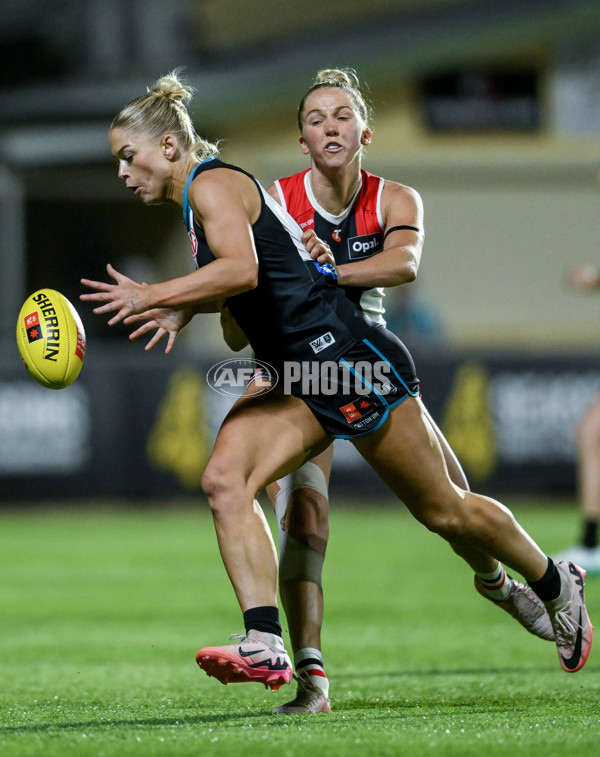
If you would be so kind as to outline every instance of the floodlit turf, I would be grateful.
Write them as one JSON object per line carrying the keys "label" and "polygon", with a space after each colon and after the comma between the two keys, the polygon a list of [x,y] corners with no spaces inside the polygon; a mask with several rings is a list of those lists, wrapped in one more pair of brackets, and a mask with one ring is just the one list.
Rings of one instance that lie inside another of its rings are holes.
{"label": "floodlit turf", "polygon": [[[164,755],[291,756],[411,755],[511,757],[597,756],[600,742],[600,639],[585,670],[572,675],[561,672],[554,645],[536,639],[473,591],[471,571],[442,542],[393,506],[374,509],[334,509],[325,572],[326,598],[325,655],[332,688],[333,713],[300,717],[271,715],[271,708],[293,696],[293,685],[273,693],[256,684],[221,685],[198,669],[193,658],[199,646],[226,643],[228,634],[242,631],[240,614],[219,558],[212,523],[205,509],[127,510],[83,508],[79,511],[31,510],[18,514],[0,511],[2,546],[0,553],[0,754],[4,757],[116,757]],[[546,508],[514,503],[516,516],[549,553],[566,546],[577,530],[576,509],[568,504]],[[586,582],[591,619],[600,623],[600,577]]]}

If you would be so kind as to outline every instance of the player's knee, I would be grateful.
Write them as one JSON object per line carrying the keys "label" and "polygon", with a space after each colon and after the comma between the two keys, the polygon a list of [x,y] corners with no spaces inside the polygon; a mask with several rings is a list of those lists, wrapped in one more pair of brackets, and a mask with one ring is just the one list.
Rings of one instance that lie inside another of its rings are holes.
{"label": "player's knee", "polygon": [[280,525],[280,580],[307,580],[321,585],[322,568],[326,550],[329,532],[328,523],[328,504],[323,495],[311,489],[305,488],[292,491],[287,499],[285,508],[278,508],[283,513]]}
{"label": "player's knee", "polygon": [[203,474],[201,482],[202,489],[213,513],[230,506],[237,501],[242,501],[244,488],[242,478],[232,474],[232,468],[220,459],[211,459],[207,465]]}
{"label": "player's knee", "polygon": [[460,542],[472,529],[472,521],[475,516],[474,510],[469,508],[464,498],[459,498],[453,501],[441,500],[433,500],[423,505],[417,518],[432,532],[451,542],[455,541]]}
{"label": "player's knee", "polygon": [[430,531],[438,535],[448,541],[461,541],[463,534],[463,525],[460,518],[453,513],[443,512],[432,509],[423,514],[419,519],[426,527]]}
{"label": "player's knee", "polygon": [[506,529],[514,528],[516,522],[511,512],[503,507],[476,495],[468,494],[451,507],[445,508],[434,508],[429,511],[424,522],[428,529],[451,543],[465,542],[491,545],[500,533],[506,533]]}
{"label": "player's knee", "polygon": [[310,460],[293,473],[278,481],[279,488],[274,501],[276,516],[281,532],[289,532],[295,539],[308,544],[314,535],[326,543],[328,538],[328,492],[326,478],[321,468]]}
{"label": "player's knee", "polygon": [[328,509],[328,501],[320,494],[312,489],[305,488],[295,490],[290,494],[283,520],[283,524],[288,534],[298,541],[308,545],[315,540],[327,543],[329,534]]}
{"label": "player's knee", "polygon": [[280,581],[311,581],[321,586],[321,575],[328,537],[328,495],[325,477],[322,471],[316,464],[309,462],[289,476],[278,482],[280,488],[275,499],[275,508],[279,529],[280,555]]}

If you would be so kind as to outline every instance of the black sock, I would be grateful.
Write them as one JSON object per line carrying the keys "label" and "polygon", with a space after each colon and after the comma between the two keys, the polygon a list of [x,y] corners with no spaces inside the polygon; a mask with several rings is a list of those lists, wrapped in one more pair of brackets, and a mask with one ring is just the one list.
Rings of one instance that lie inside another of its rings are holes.
{"label": "black sock", "polygon": [[561,581],[559,572],[551,558],[548,556],[548,567],[544,575],[537,581],[529,581],[529,585],[542,601],[547,602],[557,598],[560,594],[561,588]]}
{"label": "black sock", "polygon": [[248,609],[243,615],[246,633],[252,629],[273,634],[282,637],[282,629],[279,620],[279,609],[275,606],[262,606]]}
{"label": "black sock", "polygon": [[589,519],[584,522],[584,528],[582,540],[582,546],[591,549],[597,548],[598,542],[598,521]]}

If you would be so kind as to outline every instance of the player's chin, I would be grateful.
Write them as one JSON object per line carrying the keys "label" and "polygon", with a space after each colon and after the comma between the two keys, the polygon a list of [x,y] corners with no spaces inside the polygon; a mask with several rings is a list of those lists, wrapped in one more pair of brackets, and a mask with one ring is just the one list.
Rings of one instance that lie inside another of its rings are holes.
{"label": "player's chin", "polygon": [[160,203],[165,200],[155,192],[152,192],[152,190],[141,188],[136,192],[136,197],[140,200],[146,205],[155,205]]}
{"label": "player's chin", "polygon": [[157,205],[161,204],[165,202],[165,197],[158,197],[150,195],[143,195],[145,196],[140,195],[142,202],[146,205],[150,206]]}

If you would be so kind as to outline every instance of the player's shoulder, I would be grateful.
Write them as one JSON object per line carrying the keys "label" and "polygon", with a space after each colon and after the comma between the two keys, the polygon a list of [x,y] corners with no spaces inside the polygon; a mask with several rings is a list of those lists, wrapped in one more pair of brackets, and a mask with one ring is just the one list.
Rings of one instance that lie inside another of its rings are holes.
{"label": "player's shoulder", "polygon": [[255,186],[255,181],[252,176],[239,167],[219,161],[206,167],[211,169],[199,171],[190,184],[188,190],[188,196],[192,206],[196,208],[222,202],[225,197],[239,194],[240,188],[249,188]]}
{"label": "player's shoulder", "polygon": [[398,203],[421,206],[422,200],[420,193],[415,189],[405,184],[385,178],[382,193],[382,202],[387,205],[391,203],[395,204]]}
{"label": "player's shoulder", "polygon": [[384,180],[384,187],[383,191],[389,194],[393,194],[404,195],[408,197],[412,197],[419,196],[419,192],[410,186],[397,181],[392,180],[385,178]]}
{"label": "player's shoulder", "polygon": [[405,197],[408,199],[414,199],[419,197],[419,193],[411,187],[403,183],[385,178],[369,172],[361,168],[362,183],[364,188],[367,190],[377,191],[382,184],[382,195],[401,197]]}

